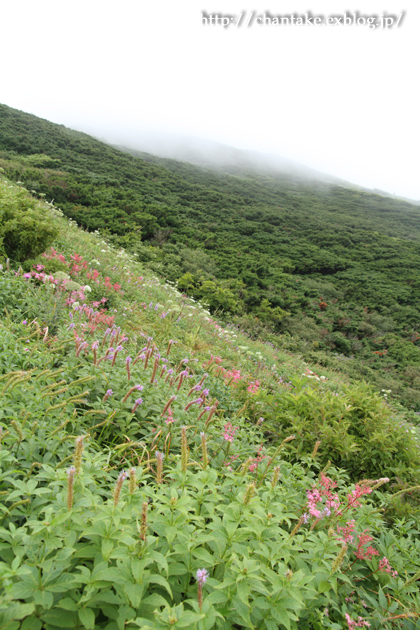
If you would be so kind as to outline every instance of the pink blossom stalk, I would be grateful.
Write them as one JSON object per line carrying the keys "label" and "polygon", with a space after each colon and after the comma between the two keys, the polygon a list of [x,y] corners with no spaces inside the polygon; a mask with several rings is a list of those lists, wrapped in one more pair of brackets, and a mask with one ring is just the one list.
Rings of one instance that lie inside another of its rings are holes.
{"label": "pink blossom stalk", "polygon": [[207,580],[209,576],[208,570],[204,569],[198,569],[196,575],[197,582],[198,586],[197,599],[200,610],[201,611],[203,603],[203,586]]}

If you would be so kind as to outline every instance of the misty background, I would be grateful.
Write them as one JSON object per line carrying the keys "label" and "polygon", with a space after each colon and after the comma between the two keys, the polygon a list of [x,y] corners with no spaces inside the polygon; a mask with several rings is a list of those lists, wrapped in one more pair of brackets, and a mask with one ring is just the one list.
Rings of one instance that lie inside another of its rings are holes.
{"label": "misty background", "polygon": [[[418,32],[420,21],[420,6],[413,0],[371,0],[357,5],[337,0],[258,2],[227,0],[221,6],[212,0],[188,0],[177,3],[161,0],[151,3],[129,0],[107,5],[97,0],[62,2],[24,0],[17,5],[2,6],[3,30],[0,51],[3,60],[0,102],[47,119],[90,134],[114,144],[211,166],[217,164],[228,168],[238,160],[262,168],[269,167],[310,176],[319,172],[327,175],[327,181],[343,180],[370,189],[378,189],[410,199],[420,199],[417,152],[420,141],[417,86]],[[400,27],[386,30],[355,26],[258,26],[238,28],[202,25],[202,12],[237,15],[242,11],[270,12],[273,16],[311,11],[314,15],[328,15],[354,11],[362,15],[406,13]]]}

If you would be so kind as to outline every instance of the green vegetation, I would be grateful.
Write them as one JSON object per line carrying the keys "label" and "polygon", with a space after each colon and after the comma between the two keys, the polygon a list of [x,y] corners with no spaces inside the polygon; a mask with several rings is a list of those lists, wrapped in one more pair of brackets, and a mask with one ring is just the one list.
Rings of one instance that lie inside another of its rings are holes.
{"label": "green vegetation", "polygon": [[[114,248],[98,234],[83,232],[51,204],[37,204],[41,234],[45,217],[57,235],[52,246],[32,261],[16,261],[0,270],[0,481],[0,630],[118,630],[186,628],[197,630],[244,628],[263,630],[312,630],[369,627],[375,630],[416,630],[420,619],[420,546],[417,534],[420,523],[420,443],[418,426],[365,383],[352,382],[336,371],[319,369],[269,342],[254,341],[235,326],[219,323],[204,307],[144,270],[127,251]],[[31,197],[3,178],[0,182],[0,203],[21,202],[24,215]],[[201,257],[185,255],[191,266]]]}
{"label": "green vegetation", "polygon": [[259,174],[238,168],[235,176],[134,152],[127,154],[82,134],[0,105],[0,165],[9,178],[22,182],[26,188],[58,205],[68,217],[90,231],[99,229],[115,244],[127,248],[160,276],[177,283],[186,294],[207,304],[212,313],[219,312],[253,336],[260,335],[318,365],[344,371],[351,377],[367,380],[415,412],[420,411],[420,335],[419,328],[420,274],[418,264],[420,253],[420,209],[409,203],[353,189],[277,174]]}

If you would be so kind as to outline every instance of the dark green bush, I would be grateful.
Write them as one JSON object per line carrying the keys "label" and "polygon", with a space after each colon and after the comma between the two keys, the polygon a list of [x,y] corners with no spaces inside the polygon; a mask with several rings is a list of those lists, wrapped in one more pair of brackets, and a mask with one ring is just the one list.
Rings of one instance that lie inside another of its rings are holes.
{"label": "dark green bush", "polygon": [[32,198],[24,190],[7,186],[3,181],[0,185],[0,252],[9,259],[20,262],[35,257],[45,250],[51,244],[58,233],[57,228],[52,224],[45,207]]}

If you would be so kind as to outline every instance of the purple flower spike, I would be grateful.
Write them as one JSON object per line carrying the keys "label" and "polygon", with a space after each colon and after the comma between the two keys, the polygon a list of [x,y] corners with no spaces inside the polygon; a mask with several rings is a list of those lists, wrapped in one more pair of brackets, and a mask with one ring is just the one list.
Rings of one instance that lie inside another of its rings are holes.
{"label": "purple flower spike", "polygon": [[202,585],[203,584],[206,582],[209,575],[208,571],[205,569],[198,569],[196,575],[197,582]]}

